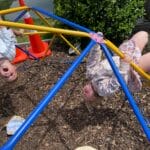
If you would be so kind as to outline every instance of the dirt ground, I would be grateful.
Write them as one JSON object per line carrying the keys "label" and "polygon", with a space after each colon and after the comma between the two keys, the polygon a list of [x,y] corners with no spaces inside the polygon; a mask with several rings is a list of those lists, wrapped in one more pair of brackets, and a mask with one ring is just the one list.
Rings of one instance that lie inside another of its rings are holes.
{"label": "dirt ground", "polygon": [[[18,143],[15,148],[15,150],[73,150],[79,146],[88,145],[92,146],[98,150],[149,150],[150,146],[148,141],[129,104],[122,94],[118,94],[106,100],[104,99],[99,99],[99,103],[94,106],[93,105],[94,111],[90,113],[84,103],[82,95],[82,88],[86,81],[85,76],[85,63],[82,63],[67,82],[63,88],[56,95],[36,121]],[[8,139],[5,126],[11,116],[16,115],[26,118],[41,100],[70,66],[70,61],[74,60],[76,56],[69,56],[63,49],[61,45],[54,49],[52,55],[39,62],[28,60],[18,65],[19,77],[17,81],[13,83],[7,83],[2,80],[1,79],[0,90],[0,145],[3,145]],[[141,110],[146,117],[149,117],[150,109],[150,92],[149,87],[144,86],[142,91],[136,94],[135,98]]]}

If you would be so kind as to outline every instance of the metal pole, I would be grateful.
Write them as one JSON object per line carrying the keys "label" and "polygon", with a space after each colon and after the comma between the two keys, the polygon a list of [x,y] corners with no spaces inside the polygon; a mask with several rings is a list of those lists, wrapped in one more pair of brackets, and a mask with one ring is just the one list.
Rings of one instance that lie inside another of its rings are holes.
{"label": "metal pole", "polygon": [[74,28],[82,31],[86,32],[90,33],[88,32],[93,32],[93,31],[84,27],[79,25],[79,24],[74,23],[68,20],[61,17],[55,15],[40,8],[36,7],[33,7],[31,8],[47,16],[57,20],[61,22]]}
{"label": "metal pole", "polygon": [[104,53],[105,53],[105,55],[111,66],[113,71],[114,71],[115,76],[117,77],[118,81],[120,84],[126,96],[127,97],[130,104],[134,112],[137,119],[141,125],[149,141],[150,141],[150,128],[148,128],[148,127],[145,120],[144,121],[144,116],[143,118],[142,114],[139,109],[138,106],[137,106],[135,101],[125,82],[123,78],[119,72],[119,71],[114,62],[110,54],[109,53],[105,44],[100,44],[102,48]]}
{"label": "metal pole", "polygon": [[60,89],[61,89],[68,79],[79,65],[82,61],[85,56],[87,55],[91,48],[95,45],[95,41],[91,41],[85,49],[81,54],[73,63],[71,66],[62,77],[53,87],[48,93],[41,101],[37,106],[30,114],[26,119],[25,121],[12,137],[0,148],[0,150],[12,150],[14,147],[29,128],[35,121],[38,117],[43,111],[46,106],[52,101],[52,99]]}

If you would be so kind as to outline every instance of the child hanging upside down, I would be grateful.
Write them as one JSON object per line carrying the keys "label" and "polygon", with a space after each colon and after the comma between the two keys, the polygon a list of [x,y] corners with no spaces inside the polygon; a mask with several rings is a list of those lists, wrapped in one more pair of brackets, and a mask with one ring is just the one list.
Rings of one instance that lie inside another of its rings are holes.
{"label": "child hanging upside down", "polygon": [[[86,68],[87,69],[86,74],[87,78],[89,79],[89,83],[84,86],[83,91],[84,96],[85,100],[89,102],[94,100],[95,99],[97,95],[105,97],[110,96],[116,92],[120,90],[120,85],[111,68],[108,61],[105,59],[106,60],[101,60],[101,52],[102,54],[99,44],[96,44],[91,50],[89,56]],[[150,52],[142,56],[141,54],[148,41],[148,33],[144,31],[140,31],[135,34],[128,40],[124,41],[120,46],[119,49],[124,53],[125,57],[126,58],[122,59],[121,60],[119,56],[114,56],[112,57],[115,63],[128,86],[131,91],[133,92],[137,92],[141,90],[142,86],[142,85],[139,74],[130,67],[129,63],[130,59],[139,66],[146,72],[150,72]]]}
{"label": "child hanging upside down", "polygon": [[[5,27],[1,26],[0,27],[0,75],[6,79],[8,81],[12,81],[16,79],[17,77],[16,67],[15,66],[11,64],[11,62],[14,58],[16,54],[16,50],[15,45],[17,41],[16,40],[15,34],[16,35],[20,36],[22,35],[22,31],[9,29]],[[0,19],[1,21],[1,16]]]}

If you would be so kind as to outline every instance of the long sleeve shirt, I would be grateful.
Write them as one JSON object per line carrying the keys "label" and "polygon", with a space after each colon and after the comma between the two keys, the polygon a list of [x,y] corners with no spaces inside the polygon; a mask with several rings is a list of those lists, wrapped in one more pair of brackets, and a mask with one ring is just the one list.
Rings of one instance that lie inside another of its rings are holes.
{"label": "long sleeve shirt", "polygon": [[[97,43],[91,50],[89,55],[87,64],[86,69],[87,69],[86,74],[87,77],[91,82],[94,89],[100,97],[101,96],[109,96],[116,92],[120,89],[120,84],[119,84],[117,79],[113,72],[109,63],[106,59],[102,60],[101,59],[102,51],[99,45]],[[138,74],[130,68],[129,64],[123,61],[118,57],[120,56],[113,56],[112,58],[118,68],[126,83],[131,87],[128,88],[133,91],[138,89],[141,88],[141,82]],[[131,58],[132,59],[137,61],[137,57],[138,59],[140,55],[140,50],[135,47],[132,42],[133,41],[126,41],[128,42],[124,42],[120,47],[120,48],[124,53],[128,54]],[[138,78],[138,83],[140,84],[135,83],[140,86],[139,87],[135,89],[133,85],[134,79],[130,78],[134,76],[130,76],[131,72],[133,74],[137,74],[133,77]],[[128,47],[133,50],[128,50],[127,51]],[[136,54],[134,51],[136,49]]]}
{"label": "long sleeve shirt", "polygon": [[7,27],[1,27],[0,30],[0,54],[4,57],[8,58],[10,61],[13,60],[14,56],[15,58],[16,52],[15,45],[17,41],[16,42],[16,38],[15,35],[14,35],[12,30],[10,29],[5,28]]}

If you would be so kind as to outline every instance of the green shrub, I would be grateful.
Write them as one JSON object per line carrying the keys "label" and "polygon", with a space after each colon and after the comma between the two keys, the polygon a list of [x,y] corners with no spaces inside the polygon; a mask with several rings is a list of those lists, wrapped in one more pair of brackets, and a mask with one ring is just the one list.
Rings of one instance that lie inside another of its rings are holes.
{"label": "green shrub", "polygon": [[124,39],[128,37],[132,30],[138,18],[143,17],[144,13],[144,0],[92,0],[54,0],[55,10],[55,14],[62,17],[79,24],[94,31],[99,31],[103,32],[107,39],[111,40],[111,41],[119,43]]}
{"label": "green shrub", "polygon": [[146,0],[145,5],[146,14],[145,17],[149,22],[150,20],[150,0]]}
{"label": "green shrub", "polygon": [[0,0],[0,10],[7,9],[8,9],[14,0]]}

